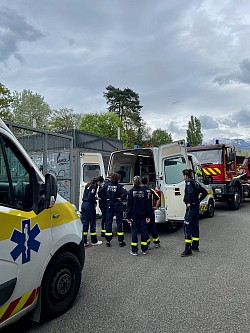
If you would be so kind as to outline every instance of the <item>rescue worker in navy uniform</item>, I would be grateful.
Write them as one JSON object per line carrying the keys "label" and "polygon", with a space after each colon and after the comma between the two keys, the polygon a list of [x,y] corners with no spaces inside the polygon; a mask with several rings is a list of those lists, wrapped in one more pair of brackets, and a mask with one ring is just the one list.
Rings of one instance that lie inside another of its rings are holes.
{"label": "rescue worker in navy uniform", "polygon": [[91,244],[94,245],[101,245],[102,241],[97,240],[96,227],[96,195],[98,187],[103,181],[103,176],[98,176],[100,177],[94,178],[89,182],[86,185],[84,191],[82,200],[81,213],[81,220],[83,224],[84,246],[88,245],[87,238],[89,227],[90,227]]}
{"label": "rescue worker in navy uniform", "polygon": [[186,211],[184,221],[185,246],[185,249],[181,256],[184,257],[192,255],[192,251],[199,252],[199,221],[198,217],[200,202],[206,197],[208,193],[206,189],[204,188],[197,182],[192,178],[192,169],[186,169],[182,171],[183,175],[183,179],[185,180],[185,192],[183,201],[186,205]]}
{"label": "rescue worker in navy uniform", "polygon": [[137,256],[138,254],[138,232],[140,228],[141,234],[141,248],[142,254],[147,254],[148,245],[147,244],[148,236],[147,225],[150,221],[150,206],[146,189],[141,186],[141,176],[135,176],[133,180],[134,187],[128,192],[127,206],[128,210],[127,215],[128,222],[131,227],[131,238],[132,236],[131,245],[131,254]]}
{"label": "rescue worker in navy uniform", "polygon": [[105,194],[105,185],[110,182],[111,173],[102,183],[99,187],[98,194],[99,206],[101,210],[102,214],[101,229],[101,237],[105,237],[106,231],[106,223],[107,205],[107,198]]}
{"label": "rescue worker in navy uniform", "polygon": [[126,244],[124,240],[123,221],[123,205],[122,201],[126,200],[127,196],[127,191],[120,183],[119,185],[120,175],[117,173],[113,173],[110,178],[110,182],[104,185],[105,190],[104,191],[107,201],[106,225],[106,232],[105,236],[107,243],[106,242],[107,247],[110,247],[113,234],[112,233],[112,229],[113,217],[116,216],[117,230],[119,245],[121,247],[125,246]]}
{"label": "rescue worker in navy uniform", "polygon": [[[156,192],[156,191],[149,187],[148,184],[148,178],[143,176],[142,181],[142,188],[143,188],[147,191],[150,207],[150,221],[147,225],[148,233],[152,235],[152,238],[156,248],[160,247],[160,242],[158,233],[156,228],[155,217],[155,210],[159,207],[160,203],[160,197]],[[148,237],[147,243],[149,248],[150,242],[150,237]]]}

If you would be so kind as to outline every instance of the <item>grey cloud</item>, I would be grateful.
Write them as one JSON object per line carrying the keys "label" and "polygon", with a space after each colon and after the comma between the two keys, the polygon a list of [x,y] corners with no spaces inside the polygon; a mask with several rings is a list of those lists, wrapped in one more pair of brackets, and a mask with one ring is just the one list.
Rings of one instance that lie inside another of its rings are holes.
{"label": "grey cloud", "polygon": [[239,126],[246,127],[250,127],[250,110],[248,109],[243,109],[238,112],[234,112],[232,115],[232,120],[237,122]]}
{"label": "grey cloud", "polygon": [[225,118],[221,119],[223,118],[218,119],[218,122],[221,124],[225,125],[229,127],[236,127],[238,123],[238,122],[233,120],[229,118],[231,116],[226,116],[225,114]]}
{"label": "grey cloud", "polygon": [[166,126],[166,130],[170,133],[177,135],[177,137],[185,137],[186,135],[186,128],[185,128],[182,126],[176,121],[170,121]]}
{"label": "grey cloud", "polygon": [[225,85],[236,82],[239,83],[243,83],[250,84],[250,59],[248,58],[246,58],[239,63],[239,70],[237,71],[225,74],[218,75],[214,78],[213,83],[216,83],[220,85]]}
{"label": "grey cloud", "polygon": [[210,116],[204,115],[203,115],[199,117],[200,121],[201,121],[202,129],[215,129],[219,127],[219,123]]}
{"label": "grey cloud", "polygon": [[21,55],[18,53],[19,47],[20,42],[26,41],[29,42],[33,42],[45,36],[39,31],[31,25],[26,22],[25,18],[20,15],[15,11],[11,10],[7,8],[1,7],[0,10],[0,51],[1,49],[0,57],[0,61],[4,62],[10,58],[13,54],[17,59],[21,59]]}

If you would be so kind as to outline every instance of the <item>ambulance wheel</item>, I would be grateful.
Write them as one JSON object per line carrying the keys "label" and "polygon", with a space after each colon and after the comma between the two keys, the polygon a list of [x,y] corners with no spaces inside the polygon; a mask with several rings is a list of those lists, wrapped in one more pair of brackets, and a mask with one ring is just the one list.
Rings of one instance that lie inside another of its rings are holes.
{"label": "ambulance wheel", "polygon": [[172,233],[177,231],[179,226],[179,223],[174,221],[170,221],[168,222],[167,223],[167,227],[168,231]]}
{"label": "ambulance wheel", "polygon": [[70,252],[63,252],[54,258],[49,265],[45,273],[42,283],[41,293],[42,311],[42,320],[49,320],[54,318],[62,314],[68,310],[72,305],[78,293],[80,287],[81,281],[81,271],[82,271],[80,263],[76,256]]}
{"label": "ambulance wheel", "polygon": [[211,218],[215,215],[214,214],[215,209],[213,200],[210,199],[208,203],[208,207],[205,213],[205,216],[209,217],[207,218]]}

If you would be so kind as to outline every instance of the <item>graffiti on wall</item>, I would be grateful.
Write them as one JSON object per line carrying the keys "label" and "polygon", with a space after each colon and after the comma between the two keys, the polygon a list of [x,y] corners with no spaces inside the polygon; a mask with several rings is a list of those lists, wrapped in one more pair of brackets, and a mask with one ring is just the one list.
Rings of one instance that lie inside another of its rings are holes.
{"label": "graffiti on wall", "polygon": [[[57,179],[58,193],[64,198],[69,201],[71,197],[71,183],[70,179],[61,179],[64,178],[71,178],[71,168],[70,151],[60,151],[55,152],[47,151],[47,172],[55,175]],[[30,154],[33,161],[38,168],[43,173],[43,152],[35,152]]]}

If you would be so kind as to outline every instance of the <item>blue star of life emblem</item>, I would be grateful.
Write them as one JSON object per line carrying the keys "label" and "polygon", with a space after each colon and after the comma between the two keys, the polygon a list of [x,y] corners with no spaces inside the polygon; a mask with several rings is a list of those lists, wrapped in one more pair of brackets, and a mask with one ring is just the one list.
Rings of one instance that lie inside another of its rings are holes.
{"label": "blue star of life emblem", "polygon": [[35,239],[40,232],[40,229],[37,223],[31,230],[31,220],[29,219],[24,219],[26,220],[22,220],[22,233],[18,230],[14,229],[10,240],[16,243],[17,243],[16,247],[12,250],[11,255],[14,261],[21,255],[22,255],[22,264],[24,264],[30,261],[31,254],[31,250],[38,252],[40,246],[40,242]]}

